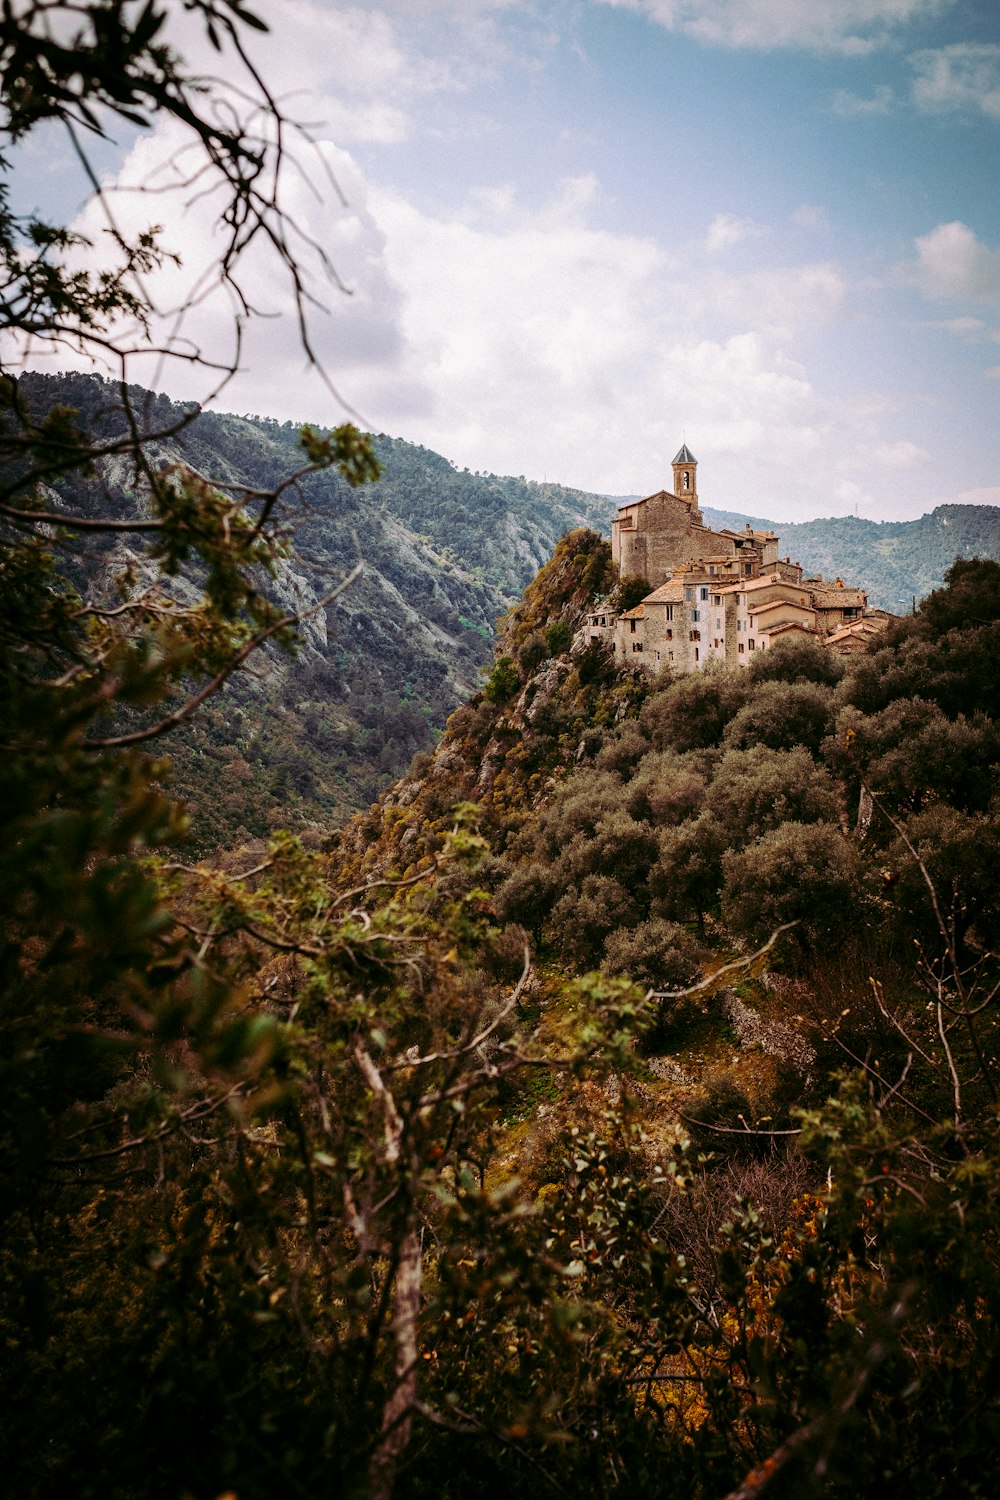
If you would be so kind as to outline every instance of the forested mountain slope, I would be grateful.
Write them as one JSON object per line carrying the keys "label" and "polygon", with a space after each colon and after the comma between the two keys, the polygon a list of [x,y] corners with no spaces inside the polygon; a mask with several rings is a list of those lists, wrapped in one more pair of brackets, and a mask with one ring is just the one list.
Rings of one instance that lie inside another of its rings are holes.
{"label": "forested mountain slope", "polygon": [[[308,609],[329,583],[361,559],[364,573],[334,604],[307,623],[304,643],[293,660],[270,648],[187,728],[171,737],[172,787],[192,803],[195,847],[208,848],[264,835],[274,826],[330,825],[366,805],[422,750],[429,749],[450,713],[476,691],[494,639],[496,622],[549,556],[560,535],[582,523],[606,534],[615,505],[607,498],[554,485],[462,471],[432,451],[381,434],[374,443],[383,474],[376,484],[353,490],[333,471],[307,476],[297,495],[292,559],[280,566],[273,593],[288,607]],[[914,522],[877,524],[850,518],[777,526],[782,548],[809,569],[868,587],[872,602],[902,613],[940,581],[954,555],[1000,557],[1000,510],[952,505]],[[153,463],[186,463],[211,479],[269,488],[302,462],[297,425],[203,411],[175,437],[148,446]],[[24,397],[37,412],[62,402],[103,437],[122,427],[114,384],[85,375],[25,375],[20,382]],[[81,508],[105,503],[105,491],[124,517],[142,511],[142,484],[121,460],[105,460],[98,475],[58,482],[58,502]],[[132,388],[133,402],[150,431],[179,421],[185,409],[161,396]],[[121,548],[106,538],[95,572],[93,548],[83,588],[91,591],[129,564]],[[708,522],[742,527],[745,516],[705,509]]]}
{"label": "forested mountain slope", "polygon": [[608,543],[591,531],[567,535],[508,618],[484,689],[456,712],[433,755],[319,850],[280,834],[251,860],[141,865],[134,856],[171,837],[160,802],[136,800],[152,771],[124,762],[121,815],[91,817],[84,781],[54,825],[47,807],[29,823],[7,871],[9,990],[0,1060],[2,1334],[23,1356],[6,1367],[5,1471],[23,1492],[101,1494],[352,1495],[422,1500],[502,1489],[515,1500],[570,1494],[698,1500],[743,1496],[986,1500],[1000,1461],[1000,1256],[999,1064],[1000,758],[1000,566],[956,564],[945,587],[865,653],[843,663],[812,642],[774,647],[748,667],[656,682],[622,671],[574,629],[611,580]]}
{"label": "forested mountain slope", "polygon": [[[428,450],[383,435],[374,442],[383,475],[376,484],[352,490],[334,471],[309,475],[298,489],[292,558],[280,569],[273,591],[282,604],[306,609],[360,558],[364,573],[330,608],[307,622],[304,642],[294,660],[271,648],[188,728],[171,736],[172,785],[195,808],[194,837],[203,848],[266,834],[273,826],[337,822],[371,800],[443,726],[450,712],[474,691],[489,657],[496,621],[527,583],[566,530],[583,522],[606,525],[611,506],[600,497],[558,487],[462,471]],[[147,446],[152,463],[186,463],[210,479],[270,488],[304,463],[297,425],[204,411],[173,438]],[[114,385],[89,375],[23,376],[22,398],[37,412],[61,402],[104,439],[124,428]],[[142,511],[142,484],[123,461],[111,459],[89,480],[77,474],[55,486],[62,502],[84,512],[111,499],[122,516]],[[151,432],[178,422],[185,410],[166,398],[132,388],[132,403]],[[77,581],[91,592],[130,561],[120,546],[105,538],[98,570],[91,549],[87,574]]]}

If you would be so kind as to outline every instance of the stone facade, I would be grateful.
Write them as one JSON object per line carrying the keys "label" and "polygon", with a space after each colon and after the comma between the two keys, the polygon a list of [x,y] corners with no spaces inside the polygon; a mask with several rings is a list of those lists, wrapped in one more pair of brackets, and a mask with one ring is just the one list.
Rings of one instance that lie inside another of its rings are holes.
{"label": "stone facade", "polygon": [[696,462],[685,444],[673,462],[675,494],[664,490],[622,506],[612,524],[612,555],[621,575],[647,578],[652,590],[638,606],[618,616],[608,606],[589,615],[585,632],[590,639],[609,641],[618,660],[652,673],[702,670],[711,661],[743,667],[778,640],[796,635],[808,637],[841,652],[858,650],[892,618],[883,611],[868,610],[865,591],[815,577],[804,577],[800,564],[778,558],[778,536],[750,528],[714,532],[705,526],[698,506]]}

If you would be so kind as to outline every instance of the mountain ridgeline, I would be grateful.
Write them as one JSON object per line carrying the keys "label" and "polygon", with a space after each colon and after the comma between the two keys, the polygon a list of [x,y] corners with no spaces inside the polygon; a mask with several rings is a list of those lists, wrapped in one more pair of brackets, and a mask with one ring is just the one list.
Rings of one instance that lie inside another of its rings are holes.
{"label": "mountain ridgeline", "polygon": [[[903,522],[875,522],[850,515],[795,523],[754,520],[753,525],[778,532],[781,554],[802,562],[806,571],[832,578],[838,576],[868,592],[870,604],[899,614],[907,613],[926,595],[942,586],[946,571],[956,557],[981,557],[1000,562],[1000,507],[944,503],[916,520]],[[739,513],[703,508],[709,525],[742,528],[748,518]]]}
{"label": "mountain ridgeline", "polygon": [[[171,742],[171,788],[193,806],[193,844],[203,850],[267,835],[275,826],[329,827],[367,805],[404,770],[415,753],[429,750],[452,712],[476,692],[492,654],[497,623],[552,553],[559,536],[581,525],[607,535],[616,502],[607,497],[550,484],[461,470],[429,449],[380,434],[374,442],[382,473],[377,483],[353,490],[336,472],[308,475],[296,489],[289,535],[293,550],[276,575],[271,592],[290,609],[308,609],[360,559],[364,572],[337,600],[305,621],[302,644],[294,658],[270,647]],[[778,532],[782,548],[812,572],[842,576],[868,590],[871,603],[902,613],[941,582],[955,555],[1000,558],[1000,509],[947,505],[914,522],[877,524],[849,517],[788,525],[760,522]],[[221,483],[272,487],[301,464],[300,428],[294,423],[204,411],[172,437],[147,445],[152,464],[182,463]],[[38,413],[62,403],[104,439],[125,430],[115,385],[92,375],[25,375],[20,382],[23,399]],[[54,502],[86,513],[109,500],[123,518],[144,514],[143,483],[122,459],[107,458],[89,478],[76,472],[54,484]],[[91,596],[131,564],[128,552],[108,539],[76,581]],[[134,387],[130,398],[149,432],[176,425],[190,409]],[[742,527],[747,517],[705,508],[708,524]]]}
{"label": "mountain ridgeline", "polygon": [[[374,484],[352,490],[335,471],[309,475],[296,487],[290,505],[290,559],[281,565],[270,591],[289,609],[308,609],[360,560],[363,573],[333,604],[305,621],[302,644],[293,658],[269,647],[170,744],[173,789],[195,810],[193,838],[198,847],[210,848],[268,834],[275,826],[329,825],[366,805],[407,766],[414,753],[431,747],[451,712],[474,692],[491,655],[496,622],[546,560],[562,534],[580,524],[606,527],[610,508],[603,498],[553,485],[462,471],[427,449],[381,435],[374,443],[383,476]],[[304,464],[297,425],[205,411],[172,437],[146,445],[152,465],[185,463],[213,481],[270,488]],[[89,375],[26,376],[20,382],[22,397],[39,414],[60,403],[104,441],[126,430],[115,385]],[[87,478],[76,472],[55,484],[53,502],[86,515],[110,504],[124,518],[144,514],[143,482],[122,459],[108,458]],[[91,596],[131,564],[128,550],[106,538],[95,569],[93,552],[75,581]],[[162,431],[182,421],[185,407],[133,387],[130,398],[147,431]]]}

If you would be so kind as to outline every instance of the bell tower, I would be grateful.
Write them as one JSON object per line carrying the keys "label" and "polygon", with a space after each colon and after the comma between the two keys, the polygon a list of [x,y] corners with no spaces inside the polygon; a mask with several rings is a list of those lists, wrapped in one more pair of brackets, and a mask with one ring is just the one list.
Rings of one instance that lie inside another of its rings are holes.
{"label": "bell tower", "polygon": [[697,482],[697,461],[684,443],[673,461],[673,493],[683,499],[690,502],[694,511],[698,511]]}

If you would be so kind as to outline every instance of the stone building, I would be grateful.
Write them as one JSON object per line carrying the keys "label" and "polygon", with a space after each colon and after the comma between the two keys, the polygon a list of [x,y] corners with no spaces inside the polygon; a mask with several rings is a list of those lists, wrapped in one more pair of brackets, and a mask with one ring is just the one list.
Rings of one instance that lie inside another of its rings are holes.
{"label": "stone building", "polygon": [[634,576],[645,578],[655,587],[667,581],[680,560],[699,558],[711,565],[712,575],[724,573],[731,577],[755,576],[761,568],[777,561],[777,536],[770,532],[755,532],[748,524],[744,532],[713,531],[705,525],[697,500],[697,462],[684,444],[673,461],[674,493],[662,490],[644,498],[624,504],[612,522],[612,556],[621,577]]}
{"label": "stone building", "polygon": [[810,637],[838,651],[857,651],[891,618],[883,611],[868,610],[865,591],[817,577],[804,577],[802,567],[789,558],[779,559],[777,534],[752,529],[713,531],[705,525],[698,505],[697,462],[685,443],[673,461],[674,492],[663,490],[621,506],[612,524],[612,555],[621,577],[638,576],[648,580],[652,591],[634,608],[618,615],[606,606],[587,617],[588,638],[608,640],[618,659],[650,672],[702,670],[711,661],[746,666],[756,653],[791,635]]}

